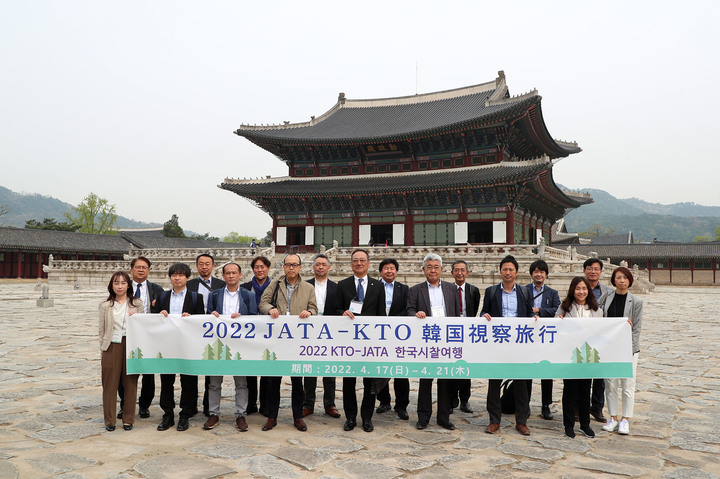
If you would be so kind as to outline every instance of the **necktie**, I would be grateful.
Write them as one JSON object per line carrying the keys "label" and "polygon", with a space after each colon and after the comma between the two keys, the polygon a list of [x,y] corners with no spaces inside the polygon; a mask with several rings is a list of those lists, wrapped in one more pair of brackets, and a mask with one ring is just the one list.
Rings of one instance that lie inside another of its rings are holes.
{"label": "necktie", "polygon": [[462,314],[464,308],[463,307],[462,288],[461,286],[458,286],[458,293],[460,308]]}
{"label": "necktie", "polygon": [[141,288],[142,284],[138,284],[135,291],[134,296],[136,298],[141,298]]}
{"label": "necktie", "polygon": [[357,294],[358,300],[362,302],[364,300],[364,296],[363,279],[359,279],[358,281]]}

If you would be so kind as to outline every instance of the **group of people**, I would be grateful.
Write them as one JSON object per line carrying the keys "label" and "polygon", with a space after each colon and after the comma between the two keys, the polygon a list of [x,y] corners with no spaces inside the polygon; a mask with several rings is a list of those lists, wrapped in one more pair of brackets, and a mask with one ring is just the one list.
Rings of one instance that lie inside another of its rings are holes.
{"label": "group of people", "polygon": [[[410,288],[396,280],[401,265],[393,258],[382,259],[378,267],[380,280],[369,276],[370,256],[367,250],[358,248],[350,254],[353,275],[336,283],[327,278],[332,263],[324,253],[315,255],[312,266],[313,277],[306,281],[300,275],[302,264],[300,255],[290,253],[283,258],[283,275],[276,280],[268,279],[271,261],[262,255],[251,260],[252,279],[240,285],[241,267],[233,261],[222,266],[222,280],[213,277],[214,257],[201,253],[195,261],[199,277],[191,280],[191,269],[181,262],[170,266],[168,274],[172,287],[168,292],[147,280],[151,262],[143,256],[131,260],[130,275],[121,271],[113,274],[108,285],[109,298],[100,305],[99,335],[101,354],[104,420],[107,431],[115,430],[116,419],[122,419],[124,430],[132,430],[137,397],[140,417],[146,418],[155,393],[154,374],[143,374],[139,399],[136,394],[139,375],[128,375],[125,368],[127,317],[138,312],[180,315],[204,314],[237,316],[254,315],[296,315],[304,319],[313,315],[364,316],[415,316],[421,319],[432,316],[500,318],[521,317],[627,317],[632,327],[633,379],[564,379],[562,403],[565,435],[575,438],[576,409],[582,433],[594,438],[589,415],[604,423],[603,430],[628,434],[633,405],[643,301],[628,292],[634,277],[627,268],[619,267],[610,276],[615,290],[600,283],[603,262],[593,257],[584,263],[584,275],[573,279],[563,302],[558,292],[545,284],[550,270],[546,262],[538,259],[530,267],[531,283],[525,286],[516,283],[520,265],[511,255],[500,262],[501,283],[487,288],[481,305],[480,289],[466,282],[470,271],[465,260],[454,261],[450,269],[453,281],[442,281],[443,264],[440,256],[431,252],[424,258],[422,268],[426,280]],[[268,431],[277,425],[282,377],[235,376],[235,423],[239,431],[248,431],[247,415],[258,411],[267,418],[261,430]],[[364,378],[359,413],[362,430],[373,432],[372,414],[394,410],[400,419],[408,420],[410,381],[406,378],[392,378],[395,403],[393,407],[389,378]],[[449,418],[455,408],[470,414],[471,380],[441,378],[436,380],[437,404],[436,421],[439,426],[451,430],[456,428]],[[291,377],[291,406],[295,428],[302,432],[308,429],[303,418],[315,412],[317,377]],[[177,431],[188,430],[190,417],[198,413],[198,376],[180,374],[180,407]],[[513,380],[515,430],[529,436],[531,380]],[[222,376],[206,376],[203,410],[207,418],[202,428],[209,430],[219,425]],[[163,431],[175,426],[175,374],[161,374],[160,406],[164,414],[157,429]],[[490,420],[485,432],[492,434],[500,431],[502,379],[489,379],[486,406]],[[358,427],[358,403],[355,377],[343,377],[344,431]],[[419,379],[416,429],[426,429],[432,417],[432,386],[434,379]],[[337,419],[342,417],[335,403],[336,377],[323,377],[323,407],[326,414]],[[552,420],[552,380],[542,380],[542,418]],[[622,416],[619,412],[618,390],[622,388]],[[607,400],[610,420],[602,415]],[[118,393],[120,397],[120,411],[115,415]]]}

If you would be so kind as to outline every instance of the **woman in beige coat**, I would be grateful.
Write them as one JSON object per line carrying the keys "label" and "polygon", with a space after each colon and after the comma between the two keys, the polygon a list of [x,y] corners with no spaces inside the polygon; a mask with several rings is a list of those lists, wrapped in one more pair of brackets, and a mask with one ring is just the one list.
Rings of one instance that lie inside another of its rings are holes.
{"label": "woman in beige coat", "polygon": [[123,429],[132,430],[135,412],[138,375],[126,375],[126,336],[127,320],[129,316],[137,312],[142,312],[142,304],[139,299],[133,298],[131,281],[127,273],[119,271],[113,274],[108,285],[109,296],[107,300],[99,305],[99,340],[101,352],[101,373],[103,393],[103,406],[105,429],[111,431],[115,430],[118,383],[122,380],[125,392],[123,415]]}

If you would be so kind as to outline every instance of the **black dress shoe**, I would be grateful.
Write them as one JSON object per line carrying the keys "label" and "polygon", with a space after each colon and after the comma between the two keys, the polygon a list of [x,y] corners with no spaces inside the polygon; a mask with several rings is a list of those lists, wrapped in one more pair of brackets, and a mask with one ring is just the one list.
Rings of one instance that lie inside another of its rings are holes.
{"label": "black dress shoe", "polygon": [[147,408],[141,408],[143,407],[139,408],[139,417],[142,418],[147,418],[150,416],[149,409]]}
{"label": "black dress shoe", "polygon": [[106,431],[107,431],[111,432],[115,430],[116,427],[113,425],[106,425],[105,427]]}
{"label": "black dress shoe", "polygon": [[362,424],[363,430],[366,432],[372,432],[374,429],[374,427],[371,419],[363,419]]}
{"label": "black dress shoe", "polygon": [[189,427],[189,418],[181,415],[178,421],[177,428],[178,431],[184,431],[188,429]]}
{"label": "black dress shoe", "polygon": [[602,423],[606,423],[608,421],[607,420],[603,414],[602,410],[592,409],[590,411],[591,418],[592,417],[597,421]]}
{"label": "black dress shoe", "polygon": [[471,414],[474,412],[472,408],[470,406],[468,402],[465,402],[461,404],[459,409],[463,412]]}
{"label": "black dress shoe", "polygon": [[403,420],[409,420],[409,416],[405,408],[396,408],[395,410],[399,418]]}
{"label": "black dress shoe", "polygon": [[542,407],[541,414],[544,420],[551,420],[553,419],[553,415],[550,409],[549,405],[543,405]]}
{"label": "black dress shoe", "polygon": [[162,431],[164,431],[175,425],[174,418],[173,416],[165,415],[164,415],[161,423],[157,426],[157,430]]}
{"label": "black dress shoe", "polygon": [[122,408],[117,414],[117,419],[122,419],[123,415],[123,413]]}
{"label": "black dress shoe", "polygon": [[456,429],[455,425],[451,422],[443,423],[439,423],[438,421],[438,425],[443,428],[450,430],[454,430]]}
{"label": "black dress shoe", "polygon": [[356,425],[356,420],[354,419],[347,419],[344,425],[344,431],[350,431],[354,429]]}
{"label": "black dress shoe", "polygon": [[123,428],[125,431],[129,431],[133,429],[133,425],[131,424],[123,424]]}
{"label": "black dress shoe", "polygon": [[380,406],[376,409],[376,413],[383,413],[388,411],[392,409],[391,408],[390,404],[380,404]]}
{"label": "black dress shoe", "polygon": [[427,428],[428,424],[428,422],[423,422],[419,420],[416,423],[416,428],[419,430],[423,430]]}

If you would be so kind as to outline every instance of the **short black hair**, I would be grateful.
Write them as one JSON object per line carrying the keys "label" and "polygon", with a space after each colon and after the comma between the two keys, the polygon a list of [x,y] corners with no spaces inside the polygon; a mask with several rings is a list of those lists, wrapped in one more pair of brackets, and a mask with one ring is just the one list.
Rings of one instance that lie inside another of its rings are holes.
{"label": "short black hair", "polygon": [[149,269],[151,265],[151,264],[150,260],[144,256],[138,256],[131,261],[131,270],[135,265],[138,260],[145,261]]}
{"label": "short black hair", "polygon": [[222,275],[223,273],[224,275],[226,266],[230,265],[234,265],[238,267],[239,272],[242,272],[240,265],[234,262],[230,262],[225,264],[224,264],[222,268]]}
{"label": "short black hair", "polygon": [[500,263],[500,269],[502,269],[502,266],[506,263],[512,263],[515,267],[516,271],[519,271],[519,265],[515,258],[511,255],[508,255],[502,259]]}
{"label": "short black hair", "polygon": [[392,264],[394,265],[396,270],[399,271],[399,265],[397,261],[393,258],[386,258],[381,261],[379,265],[379,272],[382,272],[383,267],[388,264]]}
{"label": "short black hair", "polygon": [[251,265],[251,269],[254,269],[254,267],[257,261],[261,261],[266,267],[270,268],[271,264],[270,260],[264,256],[257,256],[252,260]]}
{"label": "short black hair", "polygon": [[171,277],[176,274],[180,274],[185,276],[189,278],[191,275],[191,270],[189,266],[183,263],[175,263],[171,265],[168,271],[168,277]]}
{"label": "short black hair", "polygon": [[583,269],[585,269],[594,264],[597,263],[599,264],[601,270],[602,270],[604,265],[602,261],[598,258],[594,257],[592,258],[588,258],[583,264]]}
{"label": "short black hair", "polygon": [[312,262],[314,263],[317,259],[324,259],[329,263],[327,264],[331,264],[331,262],[329,258],[326,254],[323,253],[319,253],[315,255]]}
{"label": "short black hair", "polygon": [[535,270],[538,269],[541,271],[544,271],[549,277],[549,268],[547,263],[543,260],[537,260],[531,264],[529,269],[529,273],[532,275]]}
{"label": "short black hair", "polygon": [[213,264],[215,263],[214,257],[211,255],[207,253],[202,253],[196,257],[196,265],[197,263],[201,257],[206,257],[210,258]]}

